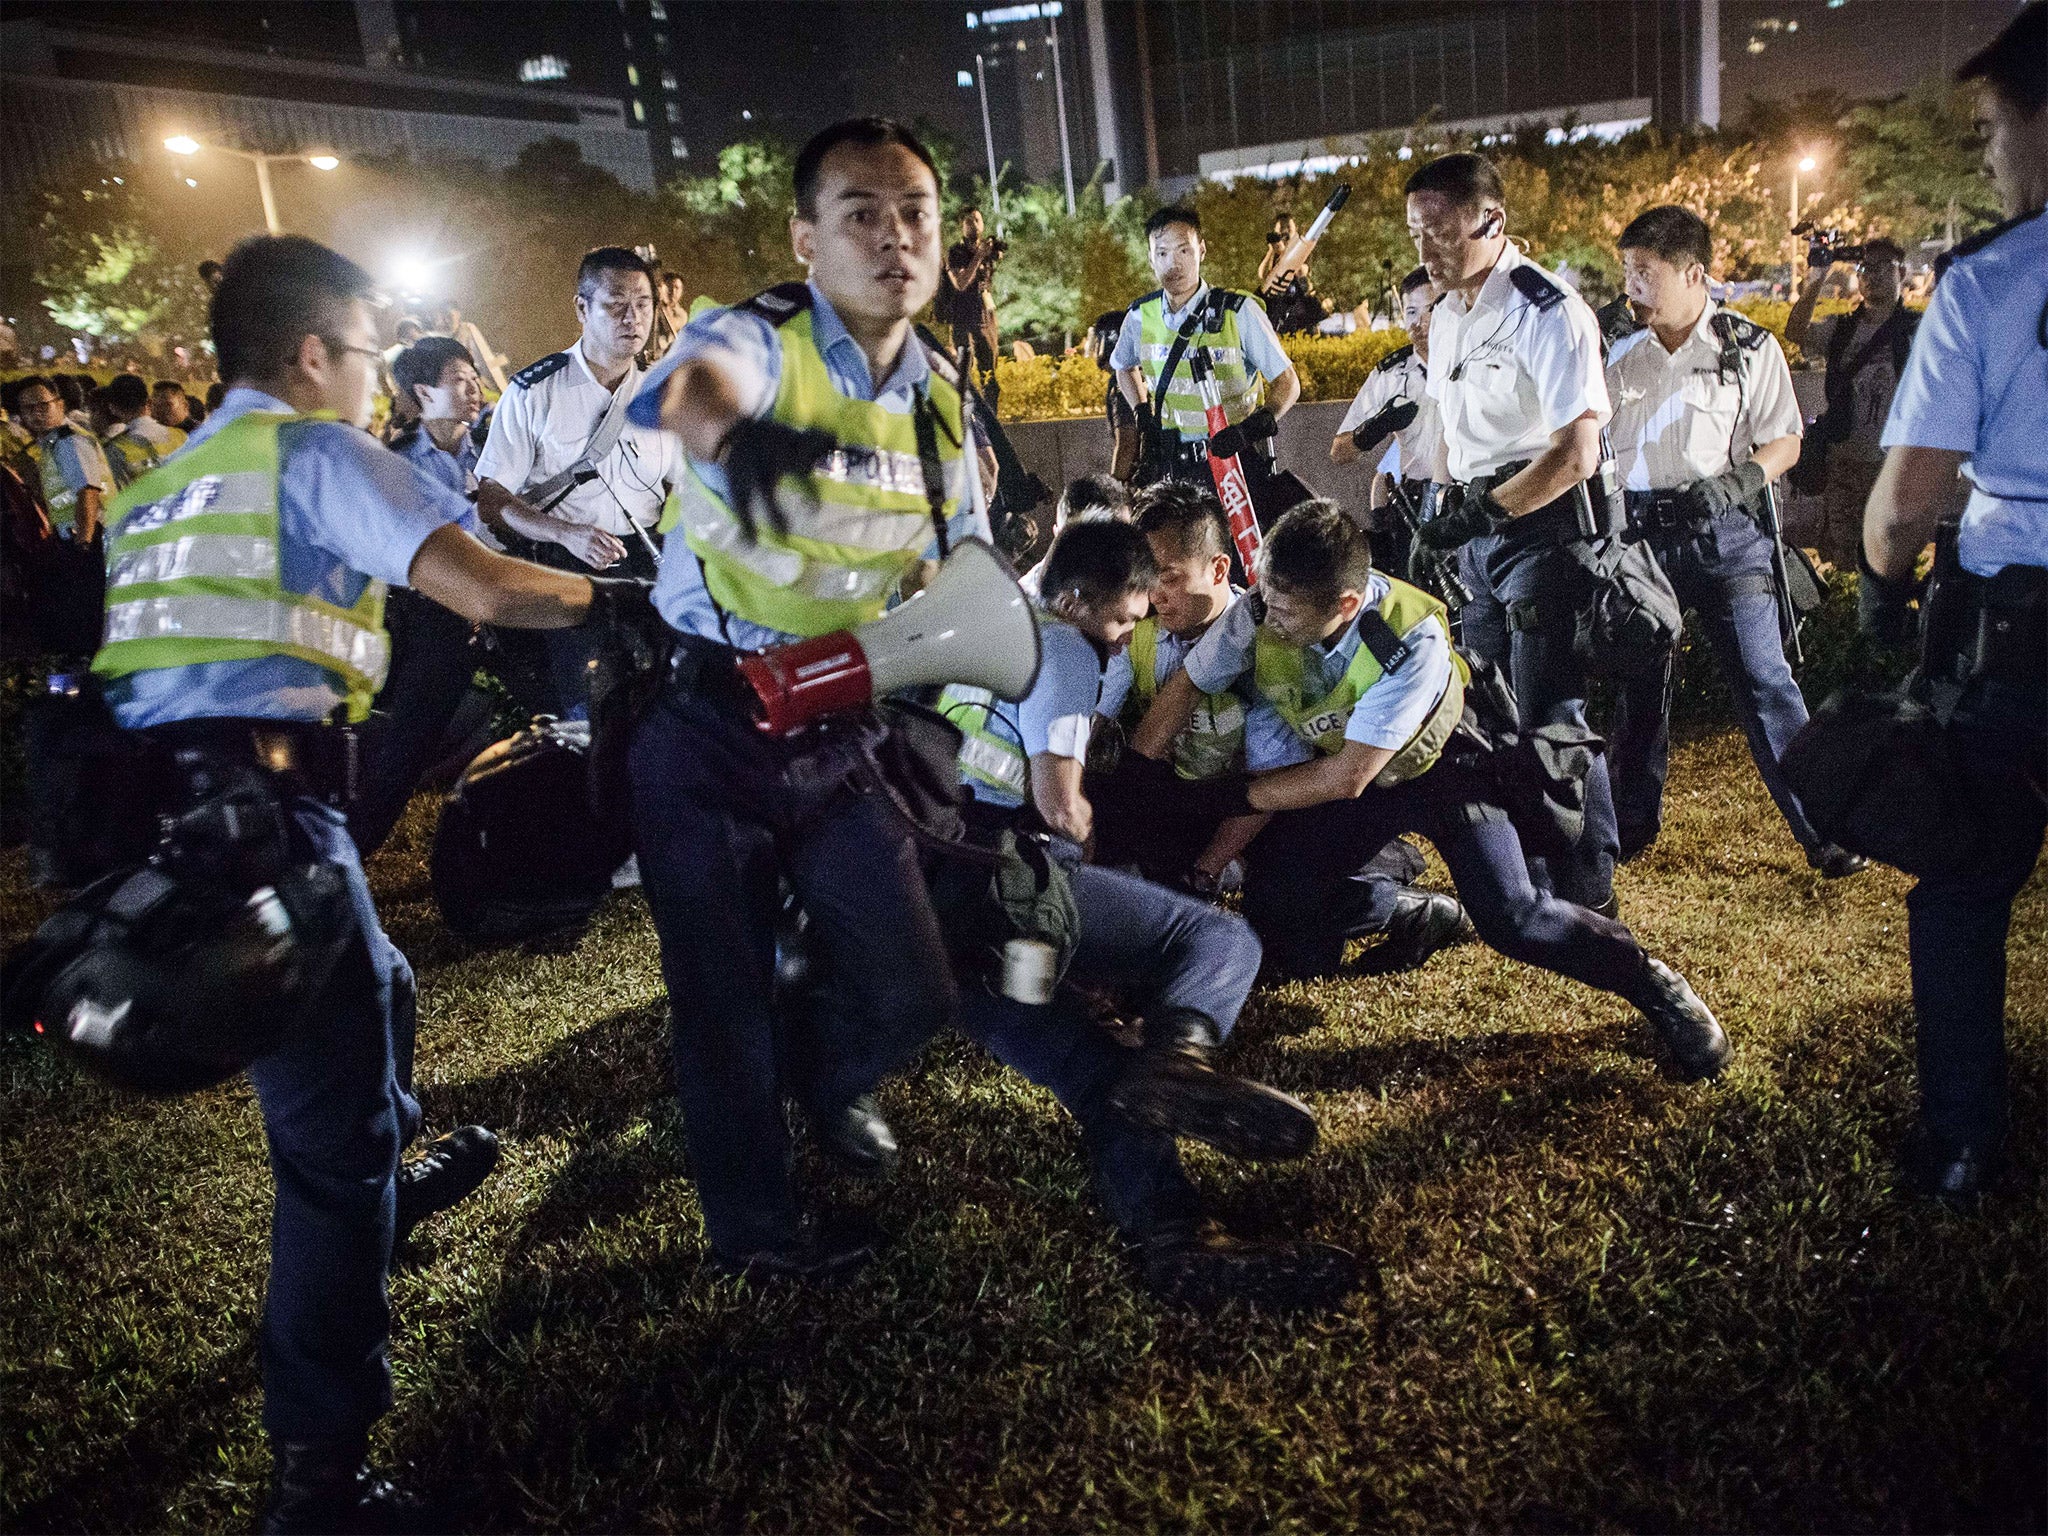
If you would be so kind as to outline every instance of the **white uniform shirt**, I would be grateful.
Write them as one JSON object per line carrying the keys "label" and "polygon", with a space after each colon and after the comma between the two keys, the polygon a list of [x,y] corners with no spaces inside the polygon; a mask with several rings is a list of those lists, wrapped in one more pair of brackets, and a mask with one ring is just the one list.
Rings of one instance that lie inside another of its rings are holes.
{"label": "white uniform shirt", "polygon": [[1724,472],[1749,460],[1758,445],[1801,433],[1802,423],[1788,366],[1776,338],[1764,330],[1757,346],[1740,348],[1739,376],[1721,376],[1722,344],[1711,323],[1721,307],[1710,299],[1694,328],[1672,353],[1648,326],[1615,342],[1605,371],[1614,406],[1609,436],[1626,489],[1669,490]]}
{"label": "white uniform shirt", "polygon": [[1350,433],[1398,398],[1416,402],[1419,408],[1414,421],[1394,435],[1394,461],[1389,471],[1406,480],[1426,480],[1432,477],[1442,446],[1441,418],[1437,401],[1428,394],[1426,364],[1412,349],[1407,349],[1405,358],[1390,367],[1385,360],[1368,375],[1340,423],[1338,435]]}
{"label": "white uniform shirt", "polygon": [[1963,473],[1973,487],[1958,530],[1958,557],[1965,568],[1987,577],[2012,564],[2048,567],[2048,213],[2035,213],[1960,255],[1940,280],[1918,333],[1881,439],[1885,448],[1915,446],[1967,453]]}
{"label": "white uniform shirt", "polygon": [[1451,479],[1464,484],[1514,461],[1531,460],[1548,449],[1552,435],[1590,410],[1603,425],[1611,414],[1596,320],[1590,307],[1557,278],[1544,276],[1566,291],[1563,301],[1541,311],[1513,285],[1510,273],[1518,266],[1534,266],[1510,242],[1468,313],[1461,294],[1446,293],[1432,310],[1429,392],[1439,403]]}
{"label": "white uniform shirt", "polygon": [[[475,467],[479,479],[490,479],[516,493],[577,463],[612,403],[612,392],[596,381],[577,343],[566,352],[567,362],[530,383],[521,383],[517,375],[496,406],[487,443]],[[686,461],[679,438],[655,428],[639,427],[628,421],[612,451],[597,466],[599,477],[573,489],[552,510],[556,516],[627,538],[633,533],[629,521],[650,528],[658,521],[669,492],[683,482]],[[642,379],[637,370],[628,373],[619,388],[637,390]]]}

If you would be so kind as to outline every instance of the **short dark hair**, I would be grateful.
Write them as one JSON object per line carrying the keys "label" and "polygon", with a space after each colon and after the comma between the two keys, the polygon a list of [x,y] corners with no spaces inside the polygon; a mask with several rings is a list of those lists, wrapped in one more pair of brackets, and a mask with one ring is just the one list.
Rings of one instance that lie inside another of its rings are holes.
{"label": "short dark hair", "polygon": [[62,400],[67,411],[82,410],[85,406],[87,398],[86,383],[81,383],[77,374],[59,373],[54,376],[53,387]]}
{"label": "short dark hair", "polygon": [[1991,43],[1967,60],[1956,73],[1958,83],[1981,79],[2025,118],[2037,116],[2048,99],[2048,0],[2036,0],[2024,8]]}
{"label": "short dark hair", "polygon": [[222,265],[218,260],[206,259],[197,264],[196,273],[202,280],[210,283],[219,277],[223,271]]}
{"label": "short dark hair", "polygon": [[1403,277],[1399,285],[1399,292],[1402,297],[1420,288],[1428,286],[1431,280],[1425,266],[1418,265]]}
{"label": "short dark hair", "polygon": [[1070,520],[1084,520],[1093,515],[1117,516],[1128,513],[1131,503],[1130,495],[1122,483],[1107,475],[1086,474],[1069,481],[1059,503]]}
{"label": "short dark hair", "polygon": [[1878,236],[1865,241],[1863,245],[1864,256],[1866,260],[1873,256],[1902,263],[1906,260],[1906,251],[1900,243],[1887,236]]}
{"label": "short dark hair", "polygon": [[174,380],[159,380],[152,387],[152,394],[187,393],[182,383]]}
{"label": "short dark hair", "polygon": [[1134,525],[1113,519],[1070,523],[1055,540],[1042,573],[1041,595],[1048,602],[1065,595],[1091,606],[1134,593],[1149,591],[1156,578],[1156,565],[1145,537]]}
{"label": "short dark hair", "polygon": [[647,278],[652,293],[654,278],[654,267],[632,249],[615,246],[600,246],[586,252],[579,263],[576,282],[576,293],[579,298],[588,300],[596,294],[605,273],[641,274]]}
{"label": "short dark hair", "polygon": [[861,147],[897,145],[911,152],[932,174],[935,184],[940,180],[936,164],[928,148],[912,129],[888,117],[870,116],[839,121],[815,133],[798,152],[792,174],[795,205],[799,216],[811,221],[817,217],[816,191],[824,160],[834,148],[849,144]]}
{"label": "short dark hair", "polygon": [[1363,592],[1373,571],[1368,533],[1331,500],[1314,499],[1302,502],[1279,519],[1263,538],[1259,561],[1261,580],[1271,587],[1283,589],[1325,610],[1334,607],[1344,590]]}
{"label": "short dark hair", "polygon": [[[258,236],[241,242],[229,255],[210,305],[211,330],[221,375],[227,382],[271,380],[284,371],[307,335],[329,336],[340,320],[339,311],[352,302],[373,300],[376,290],[370,274],[350,259],[308,238],[288,236]],[[167,381],[156,386],[160,392],[170,386]]]}
{"label": "short dark hair", "polygon": [[61,400],[62,396],[54,380],[50,376],[37,374],[15,379],[0,387],[5,393],[5,402],[9,410],[16,409],[21,394],[31,387],[40,386]]}
{"label": "short dark hair", "polygon": [[1233,546],[1220,501],[1212,490],[1190,482],[1165,479],[1143,489],[1136,499],[1136,527],[1147,536],[1157,533],[1169,535],[1183,556],[1228,556]]}
{"label": "short dark hair", "polygon": [[219,407],[226,395],[228,387],[225,381],[217,380],[208,386],[205,396],[204,405],[206,410],[210,411]]}
{"label": "short dark hair", "polygon": [[1169,226],[1177,224],[1186,226],[1199,235],[1201,231],[1201,219],[1195,209],[1185,204],[1170,204],[1154,212],[1145,222],[1143,232],[1148,243],[1152,235]]}
{"label": "short dark hair", "polygon": [[1504,186],[1498,170],[1487,157],[1471,152],[1459,152],[1441,156],[1422,165],[1408,177],[1404,185],[1404,195],[1436,191],[1461,206],[1476,208],[1492,203],[1505,205]]}
{"label": "short dark hair", "polygon": [[150,395],[149,387],[141,377],[131,372],[125,372],[118,375],[100,390],[100,394],[105,403],[117,411],[132,414],[146,408]]}
{"label": "short dark hair", "polygon": [[1710,270],[1712,265],[1712,242],[1709,227],[1695,212],[1681,206],[1666,204],[1652,207],[1639,214],[1624,228],[1617,242],[1617,249],[1646,251],[1681,268],[1695,262]]}
{"label": "short dark hair", "polygon": [[466,361],[475,367],[475,360],[466,347],[452,338],[443,336],[427,336],[410,346],[395,359],[392,365],[392,375],[400,395],[408,406],[416,406],[415,387],[437,387],[447,366],[454,361]]}

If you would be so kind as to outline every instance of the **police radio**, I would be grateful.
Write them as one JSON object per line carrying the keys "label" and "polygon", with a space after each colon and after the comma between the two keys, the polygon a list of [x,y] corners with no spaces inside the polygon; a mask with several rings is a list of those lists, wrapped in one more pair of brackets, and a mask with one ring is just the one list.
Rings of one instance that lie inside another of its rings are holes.
{"label": "police radio", "polygon": [[984,540],[959,541],[928,587],[877,620],[861,626],[744,655],[737,668],[754,695],[756,727],[766,734],[783,738],[830,714],[864,707],[878,698],[915,686],[957,683],[984,689],[1010,703],[1027,696],[1039,670],[1040,646],[1036,617],[1009,564]]}

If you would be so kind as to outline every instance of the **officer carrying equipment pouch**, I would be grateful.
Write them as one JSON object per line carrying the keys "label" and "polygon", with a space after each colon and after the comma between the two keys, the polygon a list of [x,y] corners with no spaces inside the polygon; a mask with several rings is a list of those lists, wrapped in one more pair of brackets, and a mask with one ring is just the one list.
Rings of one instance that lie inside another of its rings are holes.
{"label": "officer carrying equipment pouch", "polygon": [[169,788],[168,757],[144,735],[119,729],[106,704],[97,678],[83,671],[51,674],[45,691],[30,700],[24,713],[27,819],[32,883],[43,887],[79,888],[147,856],[158,835],[157,811]]}
{"label": "officer carrying equipment pouch", "polygon": [[1582,547],[1589,551],[1588,567],[1595,578],[1592,593],[1575,618],[1574,649],[1590,673],[1623,678],[1661,668],[1681,636],[1683,615],[1674,591],[1647,542],[1614,538]]}
{"label": "officer carrying equipment pouch", "polygon": [[963,977],[974,977],[992,993],[1001,994],[1006,947],[1016,939],[1041,943],[1052,950],[1051,984],[1056,986],[1070,964],[1079,934],[1079,918],[1067,869],[1049,853],[1048,839],[1006,828],[998,833],[993,848],[976,850],[977,859],[943,858],[931,878],[932,896],[950,952]]}

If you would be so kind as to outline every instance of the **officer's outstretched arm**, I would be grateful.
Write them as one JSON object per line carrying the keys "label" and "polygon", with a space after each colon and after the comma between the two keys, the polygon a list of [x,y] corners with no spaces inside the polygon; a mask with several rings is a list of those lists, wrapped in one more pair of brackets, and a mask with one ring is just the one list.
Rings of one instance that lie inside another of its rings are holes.
{"label": "officer's outstretched arm", "polygon": [[1199,699],[1199,693],[1184,667],[1179,667],[1164,684],[1130,739],[1130,748],[1142,756],[1158,760],[1167,759],[1174,741],[1192,722]]}
{"label": "officer's outstretched arm", "polygon": [[739,382],[715,356],[705,355],[680,365],[667,381],[662,398],[661,425],[678,435],[690,456],[706,462],[716,460],[734,424],[747,414]]}
{"label": "officer's outstretched arm", "polygon": [[1588,478],[1598,469],[1600,458],[1600,422],[1596,413],[1589,411],[1552,434],[1549,447],[1522,470],[1492,490],[1493,499],[1511,516],[1520,516],[1549,504]]}
{"label": "officer's outstretched arm", "polygon": [[1865,509],[1862,535],[1865,558],[1879,576],[1893,580],[1911,579],[1918,556],[1935,535],[1937,524],[1961,505],[1968,488],[1958,473],[1967,455],[1959,451],[1904,445],[1890,448]]}
{"label": "officer's outstretched arm", "polygon": [[415,554],[408,575],[408,585],[416,592],[470,620],[513,628],[542,629],[575,627],[589,616],[593,591],[590,580],[500,555],[484,547],[466,532],[451,523],[431,533]]}
{"label": "officer's outstretched arm", "polygon": [[1248,800],[1255,810],[1269,812],[1304,808],[1333,801],[1358,798],[1396,754],[1393,750],[1348,740],[1337,754],[1254,777],[1248,787]]}
{"label": "officer's outstretched arm", "polygon": [[1055,831],[1078,844],[1086,844],[1092,833],[1093,808],[1082,789],[1083,763],[1079,760],[1050,753],[1039,753],[1030,758],[1029,771],[1032,802],[1042,820]]}

